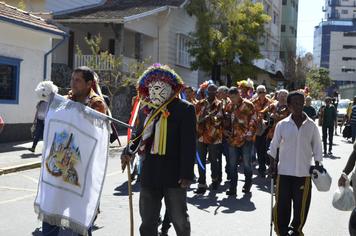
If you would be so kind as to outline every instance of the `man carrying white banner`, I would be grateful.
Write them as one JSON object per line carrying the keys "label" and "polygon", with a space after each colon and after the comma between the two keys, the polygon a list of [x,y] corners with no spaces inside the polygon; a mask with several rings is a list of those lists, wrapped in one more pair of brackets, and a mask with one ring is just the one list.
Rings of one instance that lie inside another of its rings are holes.
{"label": "man carrying white banner", "polygon": [[98,211],[99,201],[102,190],[107,164],[109,129],[109,122],[106,115],[107,108],[104,101],[96,92],[97,82],[94,78],[94,72],[87,67],[81,67],[73,71],[71,82],[71,90],[66,98],[58,95],[54,95],[45,119],[43,159],[37,196],[35,202],[35,210],[39,218],[43,221],[42,230],[43,235],[58,235],[60,227],[66,227],[81,235],[91,235],[91,227]]}

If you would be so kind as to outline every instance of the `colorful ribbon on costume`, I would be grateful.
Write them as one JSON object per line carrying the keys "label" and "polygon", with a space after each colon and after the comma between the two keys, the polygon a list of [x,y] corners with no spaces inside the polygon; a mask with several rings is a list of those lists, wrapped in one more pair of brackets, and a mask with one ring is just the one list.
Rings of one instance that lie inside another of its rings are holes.
{"label": "colorful ribbon on costume", "polygon": [[[135,99],[135,100],[132,111],[131,112],[130,120],[129,121],[129,125],[133,127],[136,121],[140,105],[140,100],[138,95]],[[129,129],[127,131],[127,141],[128,143],[131,138],[132,132],[132,131],[133,130]]]}

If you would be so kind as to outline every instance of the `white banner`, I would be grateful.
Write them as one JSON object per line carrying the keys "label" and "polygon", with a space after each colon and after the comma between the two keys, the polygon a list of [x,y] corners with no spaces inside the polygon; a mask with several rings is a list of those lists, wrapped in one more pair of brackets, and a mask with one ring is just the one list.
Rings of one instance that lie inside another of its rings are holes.
{"label": "white banner", "polygon": [[106,117],[102,114],[88,107],[58,95],[54,95],[45,120],[44,139],[44,146],[42,156],[42,163],[41,172],[37,195],[35,202],[35,211],[38,215],[40,219],[53,225],[62,226],[70,228],[74,231],[81,234],[86,234],[88,229],[92,224],[98,209],[99,201],[103,186],[107,165],[109,133],[109,123]]}

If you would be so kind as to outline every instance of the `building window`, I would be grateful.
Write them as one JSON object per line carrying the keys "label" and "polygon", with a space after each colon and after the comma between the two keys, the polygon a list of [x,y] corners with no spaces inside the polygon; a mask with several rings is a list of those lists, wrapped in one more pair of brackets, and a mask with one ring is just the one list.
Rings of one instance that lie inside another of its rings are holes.
{"label": "building window", "polygon": [[285,27],[285,25],[281,25],[281,32],[285,32],[286,25]]}
{"label": "building window", "polygon": [[345,61],[356,60],[356,57],[342,57],[342,60]]}
{"label": "building window", "polygon": [[341,9],[341,14],[348,14],[348,10],[343,9],[342,11]]}
{"label": "building window", "polygon": [[191,57],[188,50],[189,50],[189,42],[190,38],[186,35],[182,34],[177,34],[177,58],[176,63],[179,65],[190,68],[191,58]]}
{"label": "building window", "polygon": [[356,37],[356,32],[344,32],[344,37]]}
{"label": "building window", "polygon": [[342,68],[342,72],[347,72],[351,73],[352,72],[356,72],[356,69],[346,68]]}
{"label": "building window", "polygon": [[343,45],[343,49],[356,49],[356,45]]}
{"label": "building window", "polygon": [[287,5],[287,0],[282,0],[282,4],[285,5]]}
{"label": "building window", "polygon": [[19,90],[19,82],[20,62],[23,60],[19,59],[4,57],[0,56],[0,103],[7,104],[18,104]]}
{"label": "building window", "polygon": [[276,24],[277,24],[278,20],[278,15],[275,11],[273,14],[273,23]]}

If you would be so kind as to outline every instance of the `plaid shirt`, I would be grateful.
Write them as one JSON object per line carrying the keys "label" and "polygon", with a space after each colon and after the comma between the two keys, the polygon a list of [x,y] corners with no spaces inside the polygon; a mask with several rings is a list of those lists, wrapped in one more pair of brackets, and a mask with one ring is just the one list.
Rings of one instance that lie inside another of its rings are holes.
{"label": "plaid shirt", "polygon": [[223,129],[223,117],[222,102],[216,98],[212,103],[209,103],[207,99],[201,100],[195,105],[196,110],[197,122],[197,131],[198,141],[207,144],[217,144],[222,143]]}
{"label": "plaid shirt", "polygon": [[247,141],[252,141],[254,135],[256,131],[256,115],[255,108],[252,102],[246,99],[242,99],[244,100],[239,104],[228,103],[225,109],[225,116],[228,118],[224,121],[229,122],[229,125],[225,125],[225,133],[227,137],[228,142],[231,146],[240,147]]}
{"label": "plaid shirt", "polygon": [[[93,109],[99,112],[106,114],[107,110],[107,108],[104,100],[99,95],[95,93],[93,89],[91,89],[84,103],[84,105],[88,106]],[[66,97],[71,100],[76,101],[76,99],[71,90]]]}
{"label": "plaid shirt", "polygon": [[273,118],[273,124],[271,128],[269,130],[267,136],[268,139],[272,139],[273,137],[275,128],[278,122],[283,119],[289,116],[290,113],[287,105],[279,105],[279,103],[278,102],[274,102],[267,108],[267,112],[269,112],[271,118]]}

